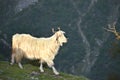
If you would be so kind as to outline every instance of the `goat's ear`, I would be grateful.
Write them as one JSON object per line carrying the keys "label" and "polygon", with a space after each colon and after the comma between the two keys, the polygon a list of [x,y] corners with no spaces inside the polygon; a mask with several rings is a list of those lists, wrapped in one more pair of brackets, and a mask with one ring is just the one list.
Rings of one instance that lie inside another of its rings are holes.
{"label": "goat's ear", "polygon": [[60,36],[59,37],[59,33],[56,32],[55,34],[56,36],[56,41],[58,41],[58,40]]}

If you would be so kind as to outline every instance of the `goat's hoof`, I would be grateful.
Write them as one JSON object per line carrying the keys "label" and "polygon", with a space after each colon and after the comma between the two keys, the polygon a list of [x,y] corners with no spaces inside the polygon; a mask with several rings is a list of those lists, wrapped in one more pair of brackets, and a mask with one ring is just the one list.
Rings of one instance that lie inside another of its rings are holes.
{"label": "goat's hoof", "polygon": [[54,74],[58,76],[59,74],[59,72],[57,72]]}
{"label": "goat's hoof", "polygon": [[45,70],[40,70],[41,73],[45,72],[43,71]]}
{"label": "goat's hoof", "polygon": [[21,69],[23,69],[23,67],[21,66],[18,67]]}
{"label": "goat's hoof", "polygon": [[43,70],[39,71],[42,73],[45,71]]}
{"label": "goat's hoof", "polygon": [[23,67],[18,67],[21,69],[23,69]]}
{"label": "goat's hoof", "polygon": [[43,73],[44,71],[44,69],[39,68],[40,72]]}
{"label": "goat's hoof", "polygon": [[10,65],[13,65],[15,63],[10,63]]}

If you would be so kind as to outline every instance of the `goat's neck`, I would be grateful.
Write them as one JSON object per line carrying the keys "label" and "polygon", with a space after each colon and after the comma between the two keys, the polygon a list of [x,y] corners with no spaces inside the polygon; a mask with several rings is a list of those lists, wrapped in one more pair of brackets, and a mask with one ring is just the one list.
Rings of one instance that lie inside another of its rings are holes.
{"label": "goat's neck", "polygon": [[60,47],[60,45],[56,39],[56,35],[55,33],[52,37],[51,35],[51,42],[54,44],[51,44],[52,49],[53,49],[56,51],[54,52],[55,54],[56,55]]}

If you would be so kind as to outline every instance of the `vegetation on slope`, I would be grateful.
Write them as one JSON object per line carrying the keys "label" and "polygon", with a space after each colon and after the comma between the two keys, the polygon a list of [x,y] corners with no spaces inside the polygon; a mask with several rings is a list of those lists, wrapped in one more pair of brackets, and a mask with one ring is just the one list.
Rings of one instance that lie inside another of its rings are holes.
{"label": "vegetation on slope", "polygon": [[59,76],[54,75],[52,71],[52,70],[45,68],[45,72],[44,73],[40,73],[38,67],[39,66],[34,66],[31,64],[24,64],[24,69],[20,69],[17,65],[18,64],[12,65],[14,66],[9,65],[9,63],[5,61],[0,61],[0,80],[88,80],[88,79],[82,76],[78,77],[79,76],[74,76],[69,74],[61,73],[61,71]]}

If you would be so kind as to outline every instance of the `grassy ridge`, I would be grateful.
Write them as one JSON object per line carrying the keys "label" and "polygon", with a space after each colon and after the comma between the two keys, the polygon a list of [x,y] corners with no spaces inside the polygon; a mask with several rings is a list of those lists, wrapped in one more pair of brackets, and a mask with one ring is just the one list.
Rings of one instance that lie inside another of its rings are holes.
{"label": "grassy ridge", "polygon": [[61,72],[59,76],[55,76],[52,71],[53,70],[51,70],[47,68],[45,68],[45,72],[44,73],[40,73],[39,70],[37,66],[34,66],[30,64],[24,64],[24,69],[20,69],[16,64],[12,66],[10,66],[8,62],[4,61],[0,61],[0,80],[88,80],[88,79],[82,76],[81,77],[75,76],[68,74],[62,73]]}

